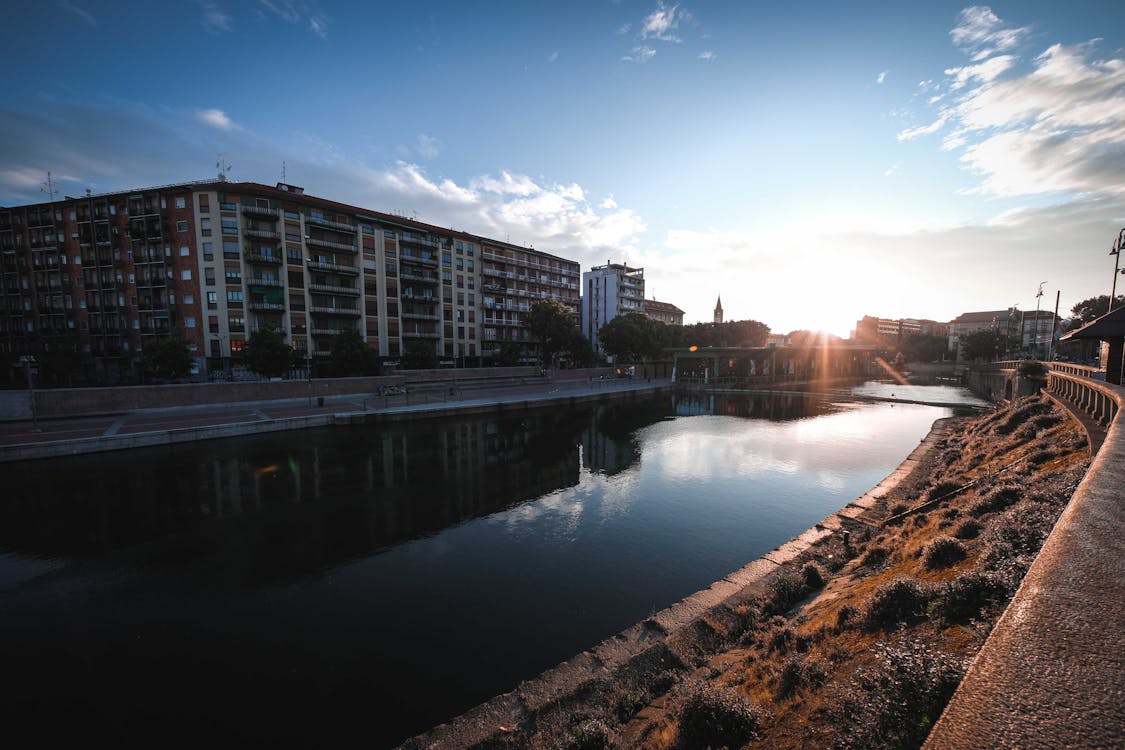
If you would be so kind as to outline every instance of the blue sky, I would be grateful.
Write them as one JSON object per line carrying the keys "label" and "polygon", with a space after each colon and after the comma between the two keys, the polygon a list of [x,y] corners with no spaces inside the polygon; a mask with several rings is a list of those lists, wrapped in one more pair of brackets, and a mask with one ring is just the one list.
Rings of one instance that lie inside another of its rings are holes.
{"label": "blue sky", "polygon": [[0,205],[39,202],[48,169],[67,195],[212,177],[218,153],[231,164],[230,178],[273,184],[282,174],[311,193],[537,247],[591,265],[609,260],[645,266],[650,295],[680,305],[690,321],[708,319],[719,293],[729,319],[755,318],[777,331],[821,327],[844,336],[862,314],[947,320],[969,309],[1035,308],[1038,285],[1044,280],[1044,308],[1061,292],[1063,311],[1082,298],[1109,292],[1113,266],[1107,250],[1125,220],[1125,2],[1006,2],[983,6],[946,2],[588,2],[386,3],[285,0],[213,0],[170,3],[46,0],[10,8],[0,39],[6,51],[5,100],[0,109]]}

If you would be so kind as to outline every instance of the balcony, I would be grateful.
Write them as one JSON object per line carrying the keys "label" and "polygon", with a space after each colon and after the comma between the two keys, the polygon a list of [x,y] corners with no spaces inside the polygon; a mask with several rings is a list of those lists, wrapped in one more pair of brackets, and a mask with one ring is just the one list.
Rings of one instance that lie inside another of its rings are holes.
{"label": "balcony", "polygon": [[273,278],[249,277],[246,280],[247,285],[253,287],[274,287],[278,288],[284,285],[280,279]]}
{"label": "balcony", "polygon": [[349,316],[350,317],[360,317],[360,310],[356,308],[332,307],[314,306],[309,307],[310,312],[323,314]]}
{"label": "balcony", "polygon": [[422,320],[430,320],[435,321],[440,319],[440,314],[436,312],[423,312],[415,310],[403,310],[401,313],[401,319]]}
{"label": "balcony", "polygon": [[314,327],[308,331],[315,336],[328,336],[330,337],[349,332],[353,332],[356,330],[350,327],[342,328],[324,328]]}
{"label": "balcony", "polygon": [[435,331],[407,331],[403,330],[400,335],[404,338],[427,339],[432,339],[436,340],[441,338],[441,335]]}
{"label": "balcony", "polygon": [[423,257],[404,253],[400,253],[399,258],[401,262],[411,263],[426,266],[432,268],[437,268],[439,260],[435,257]]}
{"label": "balcony", "polygon": [[286,306],[282,303],[277,303],[261,301],[254,301],[252,300],[247,303],[250,310],[259,311],[284,311]]}
{"label": "balcony", "polygon": [[404,269],[400,271],[400,278],[402,279],[425,283],[428,284],[437,285],[441,282],[437,276],[421,275]]}
{"label": "balcony", "polygon": [[241,208],[243,214],[258,216],[270,217],[276,219],[280,217],[280,209],[275,209],[253,205],[242,205]]}
{"label": "balcony", "polygon": [[248,229],[244,228],[242,232],[245,236],[266,239],[276,240],[280,238],[280,236],[278,232],[270,230],[254,229]]}
{"label": "balcony", "polygon": [[358,275],[359,271],[357,267],[317,261],[309,259],[306,264],[309,269],[326,271],[352,275]]}
{"label": "balcony", "polygon": [[305,218],[306,223],[322,226],[344,232],[355,233],[358,229],[353,225],[315,217],[311,215],[306,215]]}
{"label": "balcony", "polygon": [[357,248],[354,244],[348,244],[310,237],[306,237],[306,243],[312,247],[321,247],[329,249],[340,250],[355,253],[359,252]]}
{"label": "balcony", "polygon": [[437,240],[432,238],[411,234],[403,231],[400,236],[399,241],[401,243],[438,248],[439,244]]}
{"label": "balcony", "polygon": [[249,251],[243,254],[244,258],[247,262],[280,265],[282,261],[281,256],[269,254],[270,255]]}
{"label": "balcony", "polygon": [[337,293],[349,295],[359,296],[360,292],[359,288],[324,284],[308,284],[308,290],[316,292],[333,293]]}

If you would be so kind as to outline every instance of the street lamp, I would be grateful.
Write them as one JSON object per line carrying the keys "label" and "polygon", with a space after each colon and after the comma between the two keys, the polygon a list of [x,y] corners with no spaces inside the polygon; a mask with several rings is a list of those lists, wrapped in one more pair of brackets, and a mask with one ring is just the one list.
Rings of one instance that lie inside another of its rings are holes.
{"label": "street lamp", "polygon": [[37,421],[37,414],[35,401],[34,378],[37,362],[34,356],[28,355],[24,355],[19,358],[18,363],[24,368],[29,392],[29,399],[34,432],[39,432]]}
{"label": "street lamp", "polygon": [[1048,282],[1044,281],[1039,284],[1036,297],[1037,301],[1036,313],[1033,324],[1034,328],[1033,349],[1033,358],[1038,359],[1039,355],[1040,323],[1039,318],[1040,300],[1043,294],[1043,285]]}
{"label": "street lamp", "polygon": [[1125,273],[1125,270],[1120,269],[1120,264],[1119,264],[1121,252],[1125,249],[1125,228],[1121,229],[1117,238],[1111,247],[1110,254],[1115,257],[1115,268],[1114,272],[1110,298],[1107,312],[1113,310],[1116,293],[1116,285],[1118,273]]}

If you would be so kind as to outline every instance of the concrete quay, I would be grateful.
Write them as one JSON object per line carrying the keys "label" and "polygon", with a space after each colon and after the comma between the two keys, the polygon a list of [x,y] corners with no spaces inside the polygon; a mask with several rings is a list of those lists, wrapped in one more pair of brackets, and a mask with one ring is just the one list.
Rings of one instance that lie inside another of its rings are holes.
{"label": "concrete quay", "polygon": [[671,382],[661,379],[625,379],[588,377],[565,379],[528,378],[521,384],[504,383],[471,390],[406,388],[406,393],[356,393],[333,396],[137,409],[116,413],[62,418],[0,422],[0,463],[145,447],[162,446],[212,439],[367,422],[393,421],[461,415],[492,414],[613,399],[639,398],[671,391]]}

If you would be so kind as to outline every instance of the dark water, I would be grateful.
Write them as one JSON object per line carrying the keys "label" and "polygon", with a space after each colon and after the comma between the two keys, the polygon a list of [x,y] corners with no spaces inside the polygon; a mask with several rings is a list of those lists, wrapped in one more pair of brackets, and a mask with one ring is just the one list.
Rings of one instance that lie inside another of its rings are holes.
{"label": "dark water", "polygon": [[[501,420],[421,421],[408,425],[327,429],[3,466],[5,493],[0,503],[0,705],[7,738],[30,736],[40,743],[99,738],[121,745],[232,743],[257,746],[388,747],[507,689],[725,575],[805,529],[875,485],[908,454],[947,408],[782,396],[672,399],[569,411],[557,410]],[[965,400],[964,392],[937,387],[934,401]]]}

